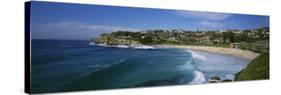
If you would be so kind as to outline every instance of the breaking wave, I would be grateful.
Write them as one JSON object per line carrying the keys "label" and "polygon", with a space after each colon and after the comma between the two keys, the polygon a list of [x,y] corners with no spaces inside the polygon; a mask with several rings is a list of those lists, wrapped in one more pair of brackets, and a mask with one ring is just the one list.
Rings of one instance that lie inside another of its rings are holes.
{"label": "breaking wave", "polygon": [[145,45],[141,45],[143,46],[138,46],[132,47],[135,49],[156,49],[154,47]]}
{"label": "breaking wave", "polygon": [[89,45],[93,45],[105,47],[109,47],[120,48],[125,48],[138,49],[155,49],[155,47],[147,45],[139,45],[135,46],[125,45],[113,45],[101,44],[89,43]]}
{"label": "breaking wave", "polygon": [[190,50],[189,52],[191,53],[193,59],[196,59],[204,61],[206,60],[206,57],[202,55],[201,55],[196,52]]}
{"label": "breaking wave", "polygon": [[196,71],[193,72],[194,76],[194,79],[190,82],[188,83],[191,84],[201,84],[205,82],[206,82],[205,75],[201,72],[196,70]]}

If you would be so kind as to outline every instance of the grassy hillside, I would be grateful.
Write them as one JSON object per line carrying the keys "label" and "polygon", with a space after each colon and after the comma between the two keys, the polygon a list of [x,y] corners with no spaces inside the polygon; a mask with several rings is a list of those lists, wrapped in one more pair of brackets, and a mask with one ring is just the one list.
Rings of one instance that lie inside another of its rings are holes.
{"label": "grassy hillside", "polygon": [[269,53],[262,53],[249,64],[248,65],[245,69],[236,74],[236,76],[235,81],[248,80],[254,80],[269,79]]}

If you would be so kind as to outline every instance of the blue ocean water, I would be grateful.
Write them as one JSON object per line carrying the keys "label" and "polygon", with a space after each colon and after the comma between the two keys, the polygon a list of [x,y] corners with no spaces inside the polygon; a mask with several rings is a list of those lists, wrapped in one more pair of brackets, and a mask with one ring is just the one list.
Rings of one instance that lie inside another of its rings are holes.
{"label": "blue ocean water", "polygon": [[87,90],[112,89],[117,88],[142,87],[152,86],[169,85],[192,84],[199,84],[206,83],[213,76],[219,76],[223,79],[234,79],[233,75],[243,69],[249,62],[249,60],[240,59],[232,56],[208,53],[183,49],[167,48],[145,49],[118,48],[112,47],[106,47],[91,45],[89,45],[89,41],[75,40],[38,40],[32,39],[31,60],[31,93],[38,93],[64,91]]}

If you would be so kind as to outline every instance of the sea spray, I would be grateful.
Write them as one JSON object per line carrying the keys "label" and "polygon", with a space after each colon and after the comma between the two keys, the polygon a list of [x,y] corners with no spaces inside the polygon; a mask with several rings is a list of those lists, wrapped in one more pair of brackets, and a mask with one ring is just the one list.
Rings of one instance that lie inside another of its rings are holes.
{"label": "sea spray", "polygon": [[195,52],[191,50],[188,51],[192,54],[192,58],[195,59],[205,61],[206,59],[206,57]]}
{"label": "sea spray", "polygon": [[194,66],[195,70],[197,70],[201,72],[205,75],[205,80],[209,80],[211,77],[218,76],[222,79],[228,79],[232,80],[234,78],[234,74],[238,72],[244,68],[249,61],[243,59],[228,55],[214,53],[204,52],[200,51],[188,50],[192,55],[192,65]]}
{"label": "sea spray", "polygon": [[92,42],[88,44],[90,45],[94,45],[98,46],[107,47],[122,48],[126,48],[137,49],[155,49],[155,47],[147,45],[114,45],[100,44],[93,44]]}
{"label": "sea spray", "polygon": [[190,82],[188,83],[191,84],[201,84],[206,82],[205,75],[201,72],[196,70],[196,71],[193,72],[194,76],[194,79]]}
{"label": "sea spray", "polygon": [[192,59],[188,61],[189,65],[193,65],[192,66],[194,70],[193,72],[193,76],[194,76],[192,81],[187,84],[201,84],[206,82],[206,79],[204,73],[203,73],[197,69],[198,68],[194,65],[197,65],[193,63],[197,62],[201,62],[206,61],[206,57],[196,52],[191,50],[187,50],[187,52],[191,53],[192,58],[190,58]]}

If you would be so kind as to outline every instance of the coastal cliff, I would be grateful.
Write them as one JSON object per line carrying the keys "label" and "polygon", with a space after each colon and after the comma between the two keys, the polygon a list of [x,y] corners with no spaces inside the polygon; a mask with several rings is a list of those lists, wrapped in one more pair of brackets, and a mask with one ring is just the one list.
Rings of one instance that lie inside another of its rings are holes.
{"label": "coastal cliff", "polygon": [[236,77],[235,76],[235,81],[250,80],[254,80],[269,79],[269,53],[262,53],[249,64],[248,63],[247,67],[235,75]]}
{"label": "coastal cliff", "polygon": [[269,27],[264,27],[266,28],[261,28],[249,30],[229,30],[221,32],[219,31],[200,31],[180,30],[182,29],[174,30],[153,30],[137,31],[139,32],[133,31],[116,31],[114,32],[101,34],[99,37],[92,38],[91,41],[96,44],[117,45],[171,45],[178,45],[201,46],[211,46],[216,47],[233,48],[245,50],[248,50],[260,53],[266,51],[269,47]]}

